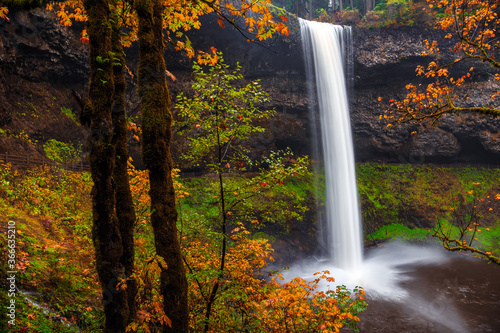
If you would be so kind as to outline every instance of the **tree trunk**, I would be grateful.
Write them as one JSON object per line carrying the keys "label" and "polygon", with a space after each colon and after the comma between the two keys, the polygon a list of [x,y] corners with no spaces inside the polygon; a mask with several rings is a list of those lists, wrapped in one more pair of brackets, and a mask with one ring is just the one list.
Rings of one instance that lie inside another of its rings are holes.
{"label": "tree trunk", "polygon": [[372,10],[371,6],[372,2],[372,0],[365,0],[365,12],[367,13]]}
{"label": "tree trunk", "polygon": [[114,102],[112,112],[112,118],[114,133],[112,143],[116,150],[115,161],[115,165],[113,177],[116,185],[116,212],[118,220],[123,249],[123,254],[121,262],[125,270],[125,274],[127,279],[127,292],[129,312],[129,322],[135,318],[137,309],[135,299],[137,292],[137,282],[131,277],[134,269],[134,226],[136,218],[129,180],[127,164],[129,158],[127,134],[126,119],[125,96],[126,84],[124,74],[125,58],[121,41],[120,18],[115,14],[112,21],[112,42],[113,62]]}
{"label": "tree trunk", "polygon": [[[213,286],[208,300],[205,315],[205,320],[204,333],[209,332],[209,321],[211,314],[212,306],[216,298],[220,283],[223,279],[225,271],[225,266],[227,243],[227,219],[225,199],[225,191],[223,179],[222,170],[219,168],[218,172],[220,209],[219,215],[221,220],[221,232],[222,236],[221,253],[219,270],[216,282]],[[223,162],[223,149],[220,137],[219,127],[216,128],[218,151],[218,166],[220,167]],[[218,110],[216,106],[215,110],[217,115]]]}
{"label": "tree trunk", "polygon": [[90,64],[91,70],[89,88],[90,105],[89,116],[91,133],[89,139],[89,159],[94,186],[92,190],[93,216],[93,223],[92,236],[95,248],[96,266],[103,292],[103,301],[105,316],[105,332],[124,332],[128,322],[129,312],[127,301],[126,291],[116,289],[116,284],[125,277],[125,271],[121,261],[123,253],[123,248],[117,216],[115,210],[115,191],[113,177],[115,162],[115,149],[112,144],[113,130],[111,113],[114,89],[111,50],[111,32],[109,3],[105,0],[85,0],[84,4],[88,17],[87,28],[90,44]]}
{"label": "tree trunk", "polygon": [[136,4],[139,21],[139,28],[138,35],[140,56],[138,74],[139,94],[142,101],[142,152],[144,164],[149,171],[151,207],[151,220],[154,232],[156,252],[166,261],[168,267],[162,268],[161,279],[161,293],[163,297],[165,313],[171,321],[171,327],[165,327],[164,332],[187,333],[189,320],[187,298],[187,281],[181,254],[176,225],[177,215],[172,176],[172,161],[170,151],[171,129],[172,116],[170,110],[170,101],[165,76],[164,48],[162,30],[162,0],[139,0]]}

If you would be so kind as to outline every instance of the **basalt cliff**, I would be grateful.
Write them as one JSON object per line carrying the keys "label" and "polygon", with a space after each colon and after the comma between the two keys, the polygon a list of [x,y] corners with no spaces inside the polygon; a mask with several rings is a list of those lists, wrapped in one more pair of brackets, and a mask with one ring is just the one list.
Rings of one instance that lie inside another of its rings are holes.
{"label": "basalt cliff", "polygon": [[[500,120],[469,114],[445,116],[436,124],[396,126],[388,129],[385,122],[378,117],[384,112],[377,100],[379,96],[387,100],[404,96],[406,83],[423,84],[424,80],[415,76],[416,65],[425,65],[432,59],[421,55],[424,48],[423,40],[442,40],[444,35],[441,31],[415,27],[353,29],[353,47],[354,51],[352,88],[350,92],[351,114],[356,160],[360,162],[379,161],[397,163],[477,163],[497,164],[500,159]],[[37,8],[31,11],[14,11],[9,14],[10,22],[0,21],[0,152],[42,154],[41,144],[52,138],[84,147],[86,130],[60,110],[70,110],[78,114],[78,107],[71,95],[71,89],[85,93],[89,72],[87,46],[81,43],[78,33],[82,26],[75,26],[70,29],[63,27],[52,13]],[[272,99],[269,106],[277,111],[276,117],[263,124],[268,131],[252,139],[251,145],[256,156],[269,149],[281,149],[289,146],[299,154],[311,154],[312,120],[309,111],[311,103],[305,73],[298,21],[291,22],[291,34],[264,44],[250,43],[238,32],[230,28],[220,29],[213,18],[206,17],[201,30],[191,32],[190,38],[194,46],[206,50],[213,46],[222,51],[227,62],[231,64],[239,62],[246,80],[251,81],[259,80]],[[470,84],[466,87],[469,99],[465,102],[477,105],[494,105],[489,93],[500,88],[492,79],[490,67],[481,63],[474,63],[475,73]],[[165,53],[168,69],[178,80],[168,82],[172,99],[180,92],[189,92],[192,61],[168,47]],[[139,100],[135,91],[135,68],[138,58],[137,46],[127,50],[130,71],[127,75],[129,112],[132,118],[139,115]],[[450,42],[440,45],[443,59],[451,59]],[[182,150],[185,138],[176,137],[173,149],[174,156]],[[138,157],[139,144],[131,140],[131,146],[134,156]]]}

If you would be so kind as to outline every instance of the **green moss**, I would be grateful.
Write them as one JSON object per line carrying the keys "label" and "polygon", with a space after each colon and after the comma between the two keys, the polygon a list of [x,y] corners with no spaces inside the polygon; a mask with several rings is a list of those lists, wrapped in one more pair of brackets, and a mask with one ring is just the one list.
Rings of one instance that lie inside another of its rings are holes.
{"label": "green moss", "polygon": [[429,238],[430,232],[429,230],[418,228],[410,228],[404,225],[396,223],[392,223],[381,228],[374,233],[370,235],[370,240],[372,236],[377,240],[390,239],[413,240],[425,240]]}

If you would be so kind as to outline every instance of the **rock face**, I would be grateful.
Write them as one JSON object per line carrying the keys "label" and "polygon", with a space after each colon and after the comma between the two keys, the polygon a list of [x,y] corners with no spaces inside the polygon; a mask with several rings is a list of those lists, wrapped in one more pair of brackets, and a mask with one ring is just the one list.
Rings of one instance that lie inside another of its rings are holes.
{"label": "rock face", "polygon": [[89,69],[86,49],[77,38],[74,32],[60,24],[54,14],[43,9],[36,9],[29,11],[14,11],[9,14],[10,22],[1,21],[0,26],[0,60],[3,71],[8,74],[15,75],[30,81],[42,81],[61,84],[72,84],[76,82],[84,82],[88,76]]}
{"label": "rock face", "polygon": [[[376,102],[379,95],[386,100],[394,98],[402,98],[405,94],[405,85],[411,82],[415,85],[424,84],[425,80],[415,77],[415,69],[417,65],[425,65],[431,61],[430,57],[420,56],[424,48],[423,40],[448,41],[439,45],[441,52],[442,62],[453,60],[450,48],[454,45],[453,41],[443,39],[444,35],[442,31],[402,27],[401,28],[369,30],[354,30],[355,56],[355,86],[352,101],[352,125],[354,129],[354,138],[357,160],[362,161],[379,160],[406,163],[424,163],[428,162],[447,163],[498,163],[500,156],[497,139],[500,127],[500,120],[469,114],[459,116],[449,115],[444,117],[434,126],[424,125],[420,126],[412,125],[397,126],[388,130],[378,118],[383,111]],[[463,71],[475,66],[474,83],[465,87],[469,98],[466,103],[470,105],[479,105],[499,107],[499,103],[494,104],[489,97],[494,92],[499,90],[500,86],[492,80],[491,69],[481,62],[469,62],[455,68],[455,72]],[[417,131],[418,135],[410,136],[412,131]]]}
{"label": "rock face", "polygon": [[[386,100],[404,96],[404,86],[410,82],[416,85],[424,82],[415,76],[415,66],[429,63],[430,58],[421,56],[423,49],[422,40],[442,40],[443,35],[441,31],[403,27],[375,29],[354,29],[354,88],[351,94],[351,115],[356,157],[357,161],[381,161],[401,163],[498,163],[500,156],[499,130],[500,120],[470,115],[443,117],[436,126],[398,125],[390,130],[378,118],[383,111],[377,102],[379,95]],[[76,27],[72,30],[61,26],[54,15],[41,9],[9,13],[10,23],[0,20],[0,127],[14,134],[24,130],[30,137],[41,142],[53,138],[67,142],[84,142],[85,131],[60,111],[62,106],[72,109],[76,113],[78,108],[70,96],[70,87],[82,91],[86,90],[88,75],[87,48],[78,40],[81,27]],[[204,19],[202,31],[191,31],[189,37],[195,47],[204,50],[214,46],[223,52],[227,63],[234,64],[239,61],[247,81],[259,80],[272,99],[269,107],[277,110],[277,116],[263,125],[269,130],[253,139],[250,144],[256,156],[270,149],[282,149],[289,146],[299,154],[311,154],[313,122],[309,113],[310,103],[298,21],[292,19],[290,36],[277,38],[269,43],[248,43],[240,33],[230,28],[220,29],[214,18],[208,17]],[[176,82],[168,81],[172,99],[180,92],[188,93],[192,61],[167,47],[166,53],[167,67],[177,78]],[[491,71],[485,64],[475,64],[475,84],[469,87],[469,103],[477,105],[492,105],[487,93],[500,89],[491,79]],[[137,57],[137,47],[128,50],[129,68],[135,73],[128,77],[130,114],[134,117],[138,115],[138,98],[135,92],[134,82]],[[19,150],[21,143],[13,148],[3,136],[0,140],[0,152],[11,149]],[[444,61],[452,57],[448,50],[453,42],[440,45]],[[182,138],[176,138],[177,145],[173,147],[175,156],[183,150]],[[417,131],[418,135],[410,136],[412,131]],[[24,150],[34,150],[24,145]],[[37,112],[26,112],[31,108]],[[132,150],[139,148],[136,143]]]}
{"label": "rock face", "polygon": [[[351,120],[356,158],[359,162],[378,161],[401,163],[498,163],[500,156],[498,140],[500,120],[469,114],[458,116],[444,116],[436,126],[422,125],[400,125],[389,130],[379,117],[384,111],[376,100],[380,96],[387,100],[405,96],[405,85],[409,83],[416,85],[426,83],[423,79],[416,77],[415,72],[416,65],[425,65],[432,61],[430,57],[420,55],[424,49],[423,39],[443,41],[444,33],[438,30],[408,27],[373,29],[353,29],[354,51],[354,88],[351,93]],[[310,103],[303,59],[299,22],[295,21],[291,23],[291,34],[287,37],[279,37],[266,47],[249,43],[236,32],[229,29],[222,31],[207,21],[201,38],[195,34],[190,39],[202,49],[213,45],[223,52],[228,62],[239,60],[248,81],[259,78],[263,86],[273,98],[270,106],[277,110],[279,116],[268,125],[268,142],[262,144],[283,148],[286,144],[299,153],[311,154],[311,130],[320,126],[311,126]],[[489,98],[491,92],[500,90],[500,86],[492,80],[491,70],[487,65],[475,62],[463,64],[455,69],[456,73],[475,66],[474,84],[468,85],[469,104],[496,106]],[[454,58],[449,50],[455,42],[446,40],[440,45],[443,62]],[[176,71],[180,70],[178,61],[170,64]],[[415,130],[419,134],[410,136]]]}
{"label": "rock face", "polygon": [[8,21],[0,20],[0,124],[2,131],[0,138],[0,153],[5,152],[17,155],[27,154],[36,157],[44,154],[41,147],[46,140],[53,139],[72,144],[77,147],[85,141],[85,130],[69,117],[60,111],[62,107],[77,112],[76,102],[71,98],[70,88],[81,89],[86,86],[89,70],[86,47],[78,40],[78,35],[61,25],[55,15],[42,9],[28,11],[10,11]]}

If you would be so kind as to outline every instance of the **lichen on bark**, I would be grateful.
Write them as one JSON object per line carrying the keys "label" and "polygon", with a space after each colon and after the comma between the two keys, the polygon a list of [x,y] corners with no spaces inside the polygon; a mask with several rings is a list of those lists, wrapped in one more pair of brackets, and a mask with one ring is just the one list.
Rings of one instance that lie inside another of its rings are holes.
{"label": "lichen on bark", "polygon": [[162,269],[161,276],[161,293],[163,297],[165,313],[171,321],[171,326],[164,327],[164,332],[174,332],[178,333],[187,332],[189,319],[187,299],[187,283],[176,226],[177,216],[172,176],[172,160],[170,150],[172,116],[170,110],[170,100],[165,75],[164,47],[162,31],[162,2],[158,0],[140,0],[135,3],[139,21],[139,29],[138,33],[140,58],[138,72],[138,88],[142,103],[141,107],[142,119],[142,148],[143,162],[149,171],[151,206],[151,220],[154,232],[156,253],[165,259],[167,267]]}
{"label": "lichen on bark", "polygon": [[[121,263],[124,267],[127,284],[126,292],[128,298],[127,302],[129,310],[128,317],[128,322],[131,322],[136,316],[137,309],[135,299],[137,292],[137,281],[133,278],[135,249],[134,244],[134,226],[136,218],[133,200],[130,187],[128,171],[128,165],[129,153],[128,148],[125,97],[126,83],[124,75],[125,63],[125,58],[121,38],[121,31],[120,18],[117,11],[114,10],[111,15],[112,34],[111,38],[112,48],[112,61],[114,90],[112,112],[113,134],[112,145],[116,148],[115,157],[115,167],[113,173],[113,179],[116,185],[116,212],[118,220],[123,249],[123,254],[121,258]],[[116,9],[116,4],[112,7]]]}
{"label": "lichen on bark", "polygon": [[92,236],[95,250],[96,266],[103,292],[103,302],[105,317],[105,332],[124,332],[129,320],[129,309],[127,301],[127,291],[117,288],[117,284],[125,277],[125,269],[122,260],[124,250],[116,210],[115,183],[113,177],[114,173],[116,152],[115,147],[112,143],[113,139],[112,107],[113,103],[114,85],[113,75],[110,12],[108,0],[85,0],[84,5],[88,15],[87,28],[90,44],[90,62],[91,70],[89,84],[89,100],[85,108],[91,108],[89,115],[90,126],[89,147],[89,159],[93,183],[92,194],[93,223]]}

